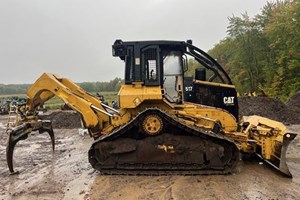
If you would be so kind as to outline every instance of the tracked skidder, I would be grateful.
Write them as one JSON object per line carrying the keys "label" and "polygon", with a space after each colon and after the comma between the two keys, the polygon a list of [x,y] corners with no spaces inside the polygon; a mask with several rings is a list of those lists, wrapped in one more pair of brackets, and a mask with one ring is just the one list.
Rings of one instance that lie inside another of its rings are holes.
{"label": "tracked skidder", "polygon": [[[88,129],[90,136],[95,139],[90,148],[88,158],[92,166],[104,174],[206,174],[228,174],[234,172],[240,160],[240,153],[255,154],[259,156],[272,166],[281,172],[291,177],[286,161],[286,151],[289,144],[295,137],[296,133],[288,133],[285,126],[279,122],[257,116],[250,116],[239,119],[237,96],[235,88],[226,72],[216,61],[203,51],[193,45],[191,41],[144,41],[124,42],[120,40],[116,40],[112,47],[114,56],[118,57],[125,62],[125,74],[124,83],[121,87],[118,94],[119,109],[117,110],[103,103],[96,97],[86,92],[70,80],[45,72],[27,91],[27,104],[19,108],[22,120],[22,124],[9,130],[9,139],[7,147],[7,161],[10,172],[14,172],[13,163],[13,153],[16,143],[20,140],[26,139],[32,131],[48,132],[51,138],[53,149],[55,144],[51,121],[39,120],[36,109],[45,102],[54,96],[61,98],[67,105],[81,114],[84,127]],[[189,68],[188,64],[191,59],[199,64],[193,76],[187,76]]]}

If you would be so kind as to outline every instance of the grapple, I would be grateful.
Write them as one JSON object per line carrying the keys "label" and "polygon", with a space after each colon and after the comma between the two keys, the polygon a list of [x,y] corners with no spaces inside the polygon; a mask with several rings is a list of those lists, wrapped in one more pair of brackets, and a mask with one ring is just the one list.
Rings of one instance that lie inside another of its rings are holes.
{"label": "grapple", "polygon": [[51,121],[47,120],[39,120],[35,122],[34,121],[30,122],[26,122],[20,125],[13,128],[7,130],[8,135],[9,134],[6,151],[7,162],[9,170],[12,173],[18,173],[14,171],[13,162],[13,157],[14,149],[17,143],[21,140],[25,140],[32,131],[38,131],[40,134],[46,132],[50,135],[52,146],[53,152],[55,148],[55,141],[54,134]]}

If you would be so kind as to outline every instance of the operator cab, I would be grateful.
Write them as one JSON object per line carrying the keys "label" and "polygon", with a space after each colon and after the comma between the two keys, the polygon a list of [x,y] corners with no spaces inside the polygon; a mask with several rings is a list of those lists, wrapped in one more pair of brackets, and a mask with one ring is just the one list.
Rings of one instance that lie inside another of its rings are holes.
{"label": "operator cab", "polygon": [[[125,42],[121,40],[116,40],[113,46],[113,56],[117,56],[125,61],[125,84],[130,85],[139,83],[144,86],[161,86],[163,97],[172,104],[181,104],[185,101],[224,109],[231,113],[238,120],[238,108],[236,90],[229,77],[225,71],[216,61],[203,51],[193,45],[190,40],[186,42],[182,41],[147,41]],[[198,67],[192,76],[184,76],[188,69],[188,62],[193,61],[198,63]]]}
{"label": "operator cab", "polygon": [[127,42],[122,42],[121,40],[117,40],[113,46],[113,55],[118,56],[125,61],[125,84],[133,84],[140,81],[145,86],[161,86],[165,98],[171,103],[181,104],[184,99],[184,79],[183,58],[183,53],[185,50],[184,42],[164,41]]}

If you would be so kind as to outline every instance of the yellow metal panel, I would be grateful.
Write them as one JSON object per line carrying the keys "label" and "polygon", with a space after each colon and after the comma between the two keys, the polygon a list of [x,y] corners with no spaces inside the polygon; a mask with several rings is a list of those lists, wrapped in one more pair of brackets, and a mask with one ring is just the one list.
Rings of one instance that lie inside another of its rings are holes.
{"label": "yellow metal panel", "polygon": [[183,111],[188,115],[195,118],[199,118],[205,119],[203,118],[208,118],[214,121],[219,121],[221,124],[223,129],[228,132],[232,132],[237,130],[237,125],[235,117],[231,114],[225,110],[213,107],[200,105],[189,103],[186,102]]}
{"label": "yellow metal panel", "polygon": [[154,86],[140,87],[139,83],[134,85],[122,85],[120,90],[118,94],[119,98],[120,107],[123,108],[135,108],[140,105],[140,104],[146,100],[161,100],[162,98],[162,94],[160,86]]}

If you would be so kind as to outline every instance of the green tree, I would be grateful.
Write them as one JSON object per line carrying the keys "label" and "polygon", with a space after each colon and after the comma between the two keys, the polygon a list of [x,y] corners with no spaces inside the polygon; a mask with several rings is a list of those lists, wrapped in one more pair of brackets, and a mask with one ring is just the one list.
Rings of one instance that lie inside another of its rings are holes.
{"label": "green tree", "polygon": [[287,1],[268,2],[263,8],[261,13],[253,18],[250,18],[247,13],[243,14],[239,17],[233,16],[228,18],[229,24],[226,38],[222,40],[208,52],[219,61],[222,66],[226,69],[239,91],[243,92],[256,91],[262,89],[269,94],[280,96],[283,100],[300,90],[300,36],[300,4],[299,0],[285,0]]}
{"label": "green tree", "polygon": [[291,95],[300,90],[300,23],[300,1],[283,1],[281,2],[277,2],[276,6],[273,11],[270,15],[269,22],[266,26],[264,32],[270,43],[269,45],[272,51],[275,56],[274,62],[276,71],[274,74],[272,82],[272,94],[282,96],[284,99]]}

